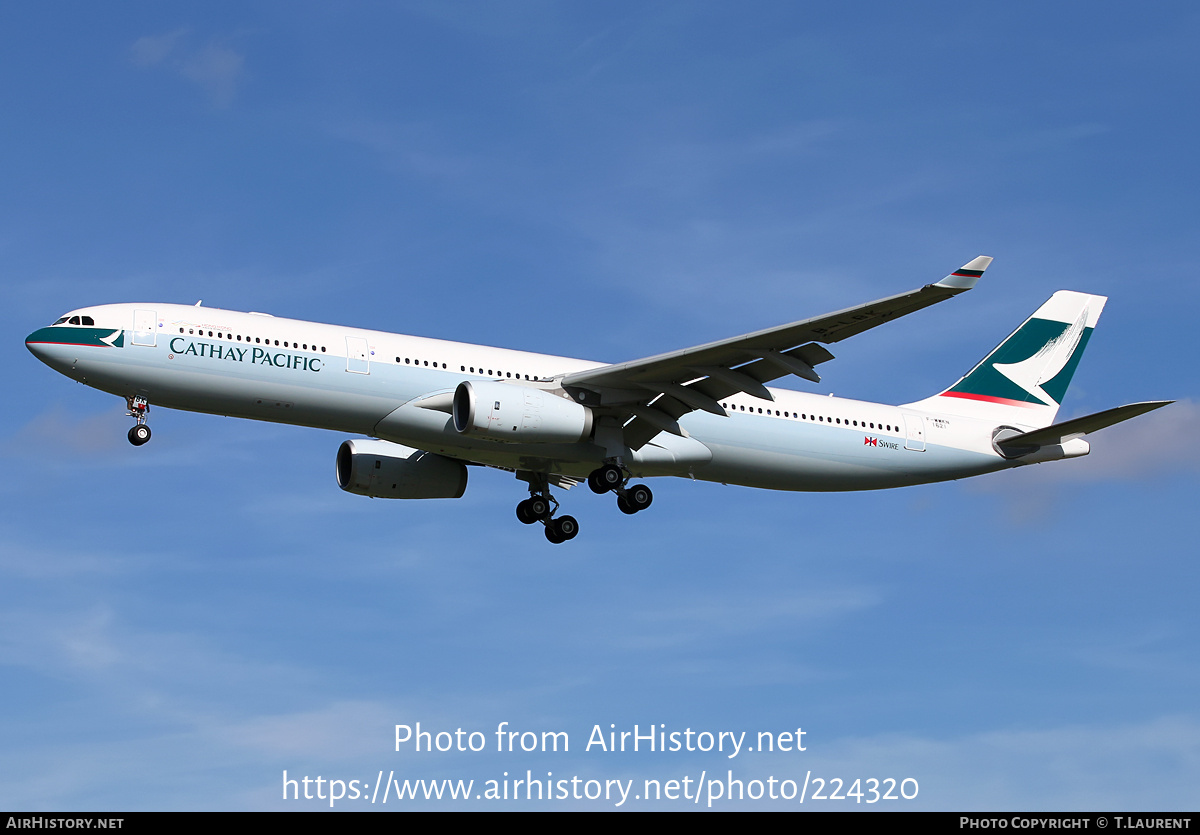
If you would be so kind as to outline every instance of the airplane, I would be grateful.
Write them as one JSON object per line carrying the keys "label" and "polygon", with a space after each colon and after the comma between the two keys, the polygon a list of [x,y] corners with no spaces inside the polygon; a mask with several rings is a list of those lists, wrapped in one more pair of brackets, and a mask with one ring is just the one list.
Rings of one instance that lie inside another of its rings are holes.
{"label": "airplane", "polygon": [[26,337],[27,348],[41,361],[74,380],[124,398],[134,423],[127,438],[137,447],[151,439],[147,416],[152,406],[321,428],[368,437],[344,440],[336,455],[336,481],[343,491],[375,498],[461,498],[471,465],[509,470],[527,484],[529,496],[517,505],[518,520],[541,525],[552,544],[572,540],[580,529],[575,517],[560,514],[551,486],[568,489],[584,480],[596,494],[614,493],[619,510],[631,515],[649,508],[654,494],[635,478],[670,476],[785,491],[855,491],[932,483],[1089,454],[1085,435],[1169,404],[1169,400],[1134,403],[1056,424],[1054,418],[1107,298],[1059,290],[957,383],[921,401],[894,406],[765,386],[788,375],[820,383],[816,367],[834,358],[827,346],[973,289],[993,259],[981,255],[935,283],[834,313],[638,360],[611,364],[204,307],[155,303],[109,304],[76,309]]}

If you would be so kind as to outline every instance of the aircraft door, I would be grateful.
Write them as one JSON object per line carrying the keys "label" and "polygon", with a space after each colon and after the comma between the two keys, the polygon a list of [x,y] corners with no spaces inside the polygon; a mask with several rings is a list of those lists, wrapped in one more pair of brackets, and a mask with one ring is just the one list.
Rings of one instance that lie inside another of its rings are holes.
{"label": "aircraft door", "polygon": [[132,344],[135,345],[152,347],[156,346],[157,319],[156,311],[148,310],[135,310],[134,315]]}
{"label": "aircraft door", "polygon": [[906,436],[905,449],[915,451],[926,451],[924,421],[923,416],[905,413],[903,417],[906,430]]}
{"label": "aircraft door", "polygon": [[369,349],[367,339],[359,337],[346,337],[347,353],[347,371],[352,373],[369,374]]}

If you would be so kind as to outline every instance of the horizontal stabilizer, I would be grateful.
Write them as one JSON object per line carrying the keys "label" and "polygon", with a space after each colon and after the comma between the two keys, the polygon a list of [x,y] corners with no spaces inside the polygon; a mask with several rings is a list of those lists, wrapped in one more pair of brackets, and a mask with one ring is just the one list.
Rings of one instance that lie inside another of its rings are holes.
{"label": "horizontal stabilizer", "polygon": [[999,439],[995,442],[1007,452],[1016,452],[1025,448],[1035,448],[1050,445],[1060,444],[1138,416],[1170,404],[1175,401],[1151,401],[1125,405],[1035,430]]}

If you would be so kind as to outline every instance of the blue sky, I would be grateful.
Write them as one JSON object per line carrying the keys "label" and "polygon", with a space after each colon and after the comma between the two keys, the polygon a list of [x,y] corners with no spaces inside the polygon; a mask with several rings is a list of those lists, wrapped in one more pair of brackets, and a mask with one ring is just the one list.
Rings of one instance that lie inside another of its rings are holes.
{"label": "blue sky", "polygon": [[[737,778],[916,778],[919,809],[1195,809],[1200,772],[1200,637],[1192,524],[1199,468],[1194,265],[1199,14],[1186,4],[845,5],[821,8],[784,4],[124,4],[116,9],[66,3],[6,5],[0,13],[0,317],[9,348],[0,450],[7,473],[0,516],[0,807],[44,810],[323,808],[280,801],[282,773],[362,780],[378,774],[487,781],[505,772],[642,780],[734,771]],[[681,481],[655,482],[655,507],[633,518],[579,487],[562,497],[583,533],[557,549],[513,517],[523,486],[501,471],[476,472],[463,500],[386,503],[340,493],[332,476],[340,434],[155,410],[151,445],[130,448],[122,402],[56,375],[23,349],[23,336],[76,306],[117,301],[186,302],[618,362],[834,310],[933,281],[980,253],[997,259],[973,293],[838,345],[818,391],[893,404],[920,399],[951,383],[1058,288],[1111,297],[1060,415],[1075,416],[1138,400],[1176,398],[1178,404],[1093,437],[1091,456],[958,483],[852,495],[779,494]],[[718,731],[806,730],[807,750],[789,755],[611,754],[582,751],[593,725]],[[441,730],[567,730],[573,750],[551,755],[394,752],[394,724]],[[610,808],[604,801],[568,801],[552,807]]]}

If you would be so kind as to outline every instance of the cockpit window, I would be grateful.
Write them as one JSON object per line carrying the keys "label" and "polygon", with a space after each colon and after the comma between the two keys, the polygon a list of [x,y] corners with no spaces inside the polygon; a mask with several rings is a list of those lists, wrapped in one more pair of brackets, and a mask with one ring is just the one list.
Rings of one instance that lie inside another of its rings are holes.
{"label": "cockpit window", "polygon": [[77,325],[81,325],[80,316],[72,316],[69,320],[69,324]]}
{"label": "cockpit window", "polygon": [[52,326],[58,325],[64,323],[68,321],[68,317],[62,317],[55,321]]}
{"label": "cockpit window", "polygon": [[87,316],[82,316],[81,319],[83,325],[88,326],[94,326],[95,323],[93,317]]}

